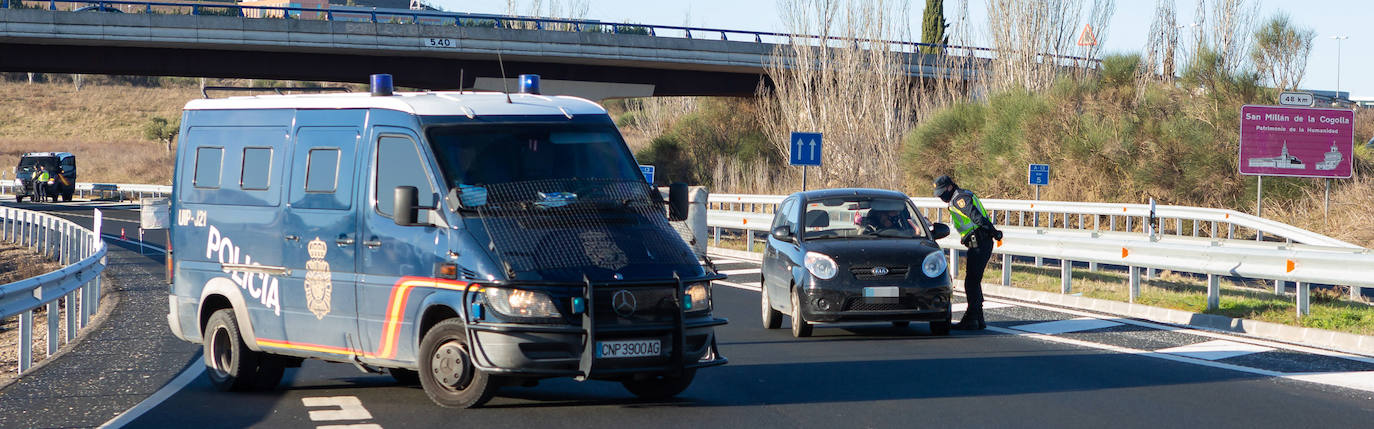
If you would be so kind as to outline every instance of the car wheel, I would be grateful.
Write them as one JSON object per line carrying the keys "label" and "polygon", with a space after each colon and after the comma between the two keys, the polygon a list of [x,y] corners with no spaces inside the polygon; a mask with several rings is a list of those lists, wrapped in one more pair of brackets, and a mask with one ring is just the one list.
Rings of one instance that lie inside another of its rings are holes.
{"label": "car wheel", "polygon": [[[203,354],[211,382],[220,391],[242,391],[269,386],[275,386],[280,380],[283,369],[279,366],[270,365],[260,370],[260,363],[263,359],[262,353],[250,350],[242,339],[240,331],[231,309],[221,309],[212,314],[203,333]],[[275,367],[275,380],[271,377],[274,373]]]}
{"label": "car wheel", "polygon": [[937,336],[948,336],[950,333],[952,325],[952,314],[947,312],[944,320],[932,321],[928,324],[932,333]]}
{"label": "car wheel", "polygon": [[388,371],[392,378],[398,382],[398,384],[410,386],[420,384],[418,372],[414,370],[395,368],[390,368]]}
{"label": "car wheel", "polygon": [[777,329],[781,327],[782,313],[772,308],[767,292],[766,285],[761,289],[761,316],[764,329]]}
{"label": "car wheel", "polygon": [[63,201],[66,202],[71,202],[73,198],[73,193],[69,191],[69,192],[64,193],[62,196]]}
{"label": "car wheel", "polygon": [[16,195],[15,198],[16,203],[22,202],[23,200],[23,196],[21,195]]}
{"label": "car wheel", "polygon": [[903,329],[908,328],[910,324],[910,321],[893,321],[891,323],[894,328]]}
{"label": "car wheel", "polygon": [[482,405],[492,397],[499,388],[498,380],[473,365],[469,346],[466,342],[466,334],[463,322],[457,319],[450,319],[438,323],[425,334],[421,344],[419,381],[428,397],[438,405],[449,408],[468,408]]}
{"label": "car wheel", "polygon": [[678,376],[664,375],[655,376],[644,379],[633,379],[622,381],[622,385],[631,393],[642,399],[659,400],[674,397],[687,389],[693,381],[696,369],[684,369]]}
{"label": "car wheel", "polygon": [[812,335],[813,327],[810,322],[806,321],[802,315],[799,299],[799,294],[794,290],[791,294],[791,328],[793,336],[799,338],[808,337]]}

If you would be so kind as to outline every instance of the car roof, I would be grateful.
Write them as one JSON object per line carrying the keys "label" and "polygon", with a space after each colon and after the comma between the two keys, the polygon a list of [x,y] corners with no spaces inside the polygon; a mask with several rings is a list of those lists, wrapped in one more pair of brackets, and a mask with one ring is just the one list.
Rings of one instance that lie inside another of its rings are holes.
{"label": "car roof", "polygon": [[215,99],[199,99],[188,102],[185,106],[185,110],[267,109],[386,109],[424,116],[454,116],[561,115],[565,116],[595,114],[605,114],[606,110],[601,105],[582,98],[567,96],[549,96],[521,93],[509,95],[497,92],[452,91],[428,92],[398,92],[391,96],[374,96],[369,93],[346,93],[240,96]]}
{"label": "car roof", "polygon": [[805,200],[813,200],[837,197],[854,196],[877,197],[906,199],[910,198],[905,194],[899,191],[871,188],[839,188],[835,189],[830,189],[812,190],[794,193],[792,196],[800,196]]}

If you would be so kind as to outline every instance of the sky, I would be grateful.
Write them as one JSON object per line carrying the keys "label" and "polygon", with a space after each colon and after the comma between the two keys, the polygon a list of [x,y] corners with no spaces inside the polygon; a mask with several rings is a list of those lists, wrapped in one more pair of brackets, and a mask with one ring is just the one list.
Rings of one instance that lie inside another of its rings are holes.
{"label": "sky", "polygon": [[[1305,89],[1337,90],[1337,41],[1330,36],[1342,35],[1350,37],[1340,42],[1340,90],[1349,91],[1352,97],[1374,97],[1374,26],[1374,2],[1367,0],[1271,0],[1260,2],[1259,22],[1280,12],[1287,13],[1296,24],[1315,30],[1317,34],[1302,84]],[[681,1],[657,0],[589,0],[588,19],[662,25],[677,25],[757,31],[786,32],[779,15],[776,0],[703,0]],[[1116,9],[1106,35],[1100,39],[1105,53],[1142,51],[1145,45],[1155,2],[1146,0],[1116,0]],[[507,0],[428,0],[428,2],[449,11],[479,13],[506,13]],[[1193,22],[1196,0],[1175,0],[1179,23],[1184,25]],[[911,33],[919,36],[919,20],[925,1],[911,0]],[[969,0],[971,20],[984,21],[983,0]],[[956,0],[945,0],[948,20]],[[1092,0],[1085,0],[1086,8]],[[518,2],[527,5],[529,0]]]}

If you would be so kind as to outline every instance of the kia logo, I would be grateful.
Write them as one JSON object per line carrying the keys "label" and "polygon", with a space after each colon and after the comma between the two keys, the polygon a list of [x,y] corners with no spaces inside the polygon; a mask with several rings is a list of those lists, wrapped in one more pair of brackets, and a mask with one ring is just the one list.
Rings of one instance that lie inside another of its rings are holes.
{"label": "kia logo", "polygon": [[617,315],[628,318],[634,314],[637,308],[637,302],[635,296],[627,290],[622,289],[616,292],[612,298],[612,308]]}
{"label": "kia logo", "polygon": [[885,267],[879,266],[872,269],[872,274],[876,276],[884,276],[889,274],[889,269]]}

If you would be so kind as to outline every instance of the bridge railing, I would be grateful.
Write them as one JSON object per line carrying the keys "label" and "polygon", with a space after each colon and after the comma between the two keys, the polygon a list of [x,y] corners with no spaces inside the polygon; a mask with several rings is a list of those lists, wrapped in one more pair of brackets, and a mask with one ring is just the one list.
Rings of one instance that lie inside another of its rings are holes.
{"label": "bridge railing", "polygon": [[[1038,267],[1044,258],[1061,260],[1061,291],[1070,294],[1073,262],[1087,263],[1090,270],[1096,270],[1099,264],[1126,267],[1129,273],[1129,301],[1134,302],[1139,295],[1140,275],[1152,277],[1157,269],[1208,276],[1208,309],[1219,306],[1221,277],[1274,280],[1276,294],[1283,294],[1286,283],[1295,283],[1298,316],[1309,314],[1310,288],[1313,284],[1350,286],[1352,299],[1359,299],[1362,288],[1374,287],[1374,254],[1368,249],[1274,221],[1228,210],[1177,206],[1157,206],[1155,214],[1161,225],[1149,235],[1149,205],[1129,204],[1004,200],[983,200],[983,204],[1007,235],[994,252],[1004,255],[1034,258]],[[707,225],[713,229],[713,243],[719,246],[722,230],[740,230],[744,236],[746,250],[752,251],[760,232],[767,235],[776,206],[785,197],[780,195],[712,194]],[[911,198],[915,206],[933,222],[949,222],[947,204],[933,198]],[[950,269],[957,272],[959,251],[966,250],[954,236],[940,241],[950,253]],[[1002,284],[1011,284],[1011,258],[1003,258]]]}
{"label": "bridge railing", "polygon": [[[18,370],[21,374],[31,368],[33,361],[34,311],[46,305],[47,355],[56,354],[60,342],[70,342],[78,331],[86,326],[98,307],[100,298],[100,276],[105,267],[106,246],[96,233],[67,220],[43,213],[12,208],[0,208],[0,239],[32,249],[44,257],[65,265],[58,270],[20,281],[0,285],[0,320],[19,315],[19,357]],[[65,303],[65,315],[59,321],[60,305]],[[64,337],[58,337],[63,324],[66,328]]]}
{"label": "bridge railing", "polygon": [[[247,5],[231,3],[212,3],[157,2],[115,0],[93,1],[52,0],[0,0],[0,8],[41,8],[49,10],[73,10],[92,5],[97,11],[118,10],[124,13],[211,15],[223,15],[253,18],[287,19],[458,26],[626,34],[640,34],[648,36],[780,44],[789,44],[796,38],[802,38],[817,46],[835,46],[839,44],[881,44],[901,52],[916,53],[924,48],[971,57],[996,55],[997,51],[991,48],[906,41],[810,35],[703,27],[606,22],[591,20],[451,12],[348,7],[322,8]],[[1044,54],[1042,58],[1096,64],[1098,60],[1086,57]]]}

